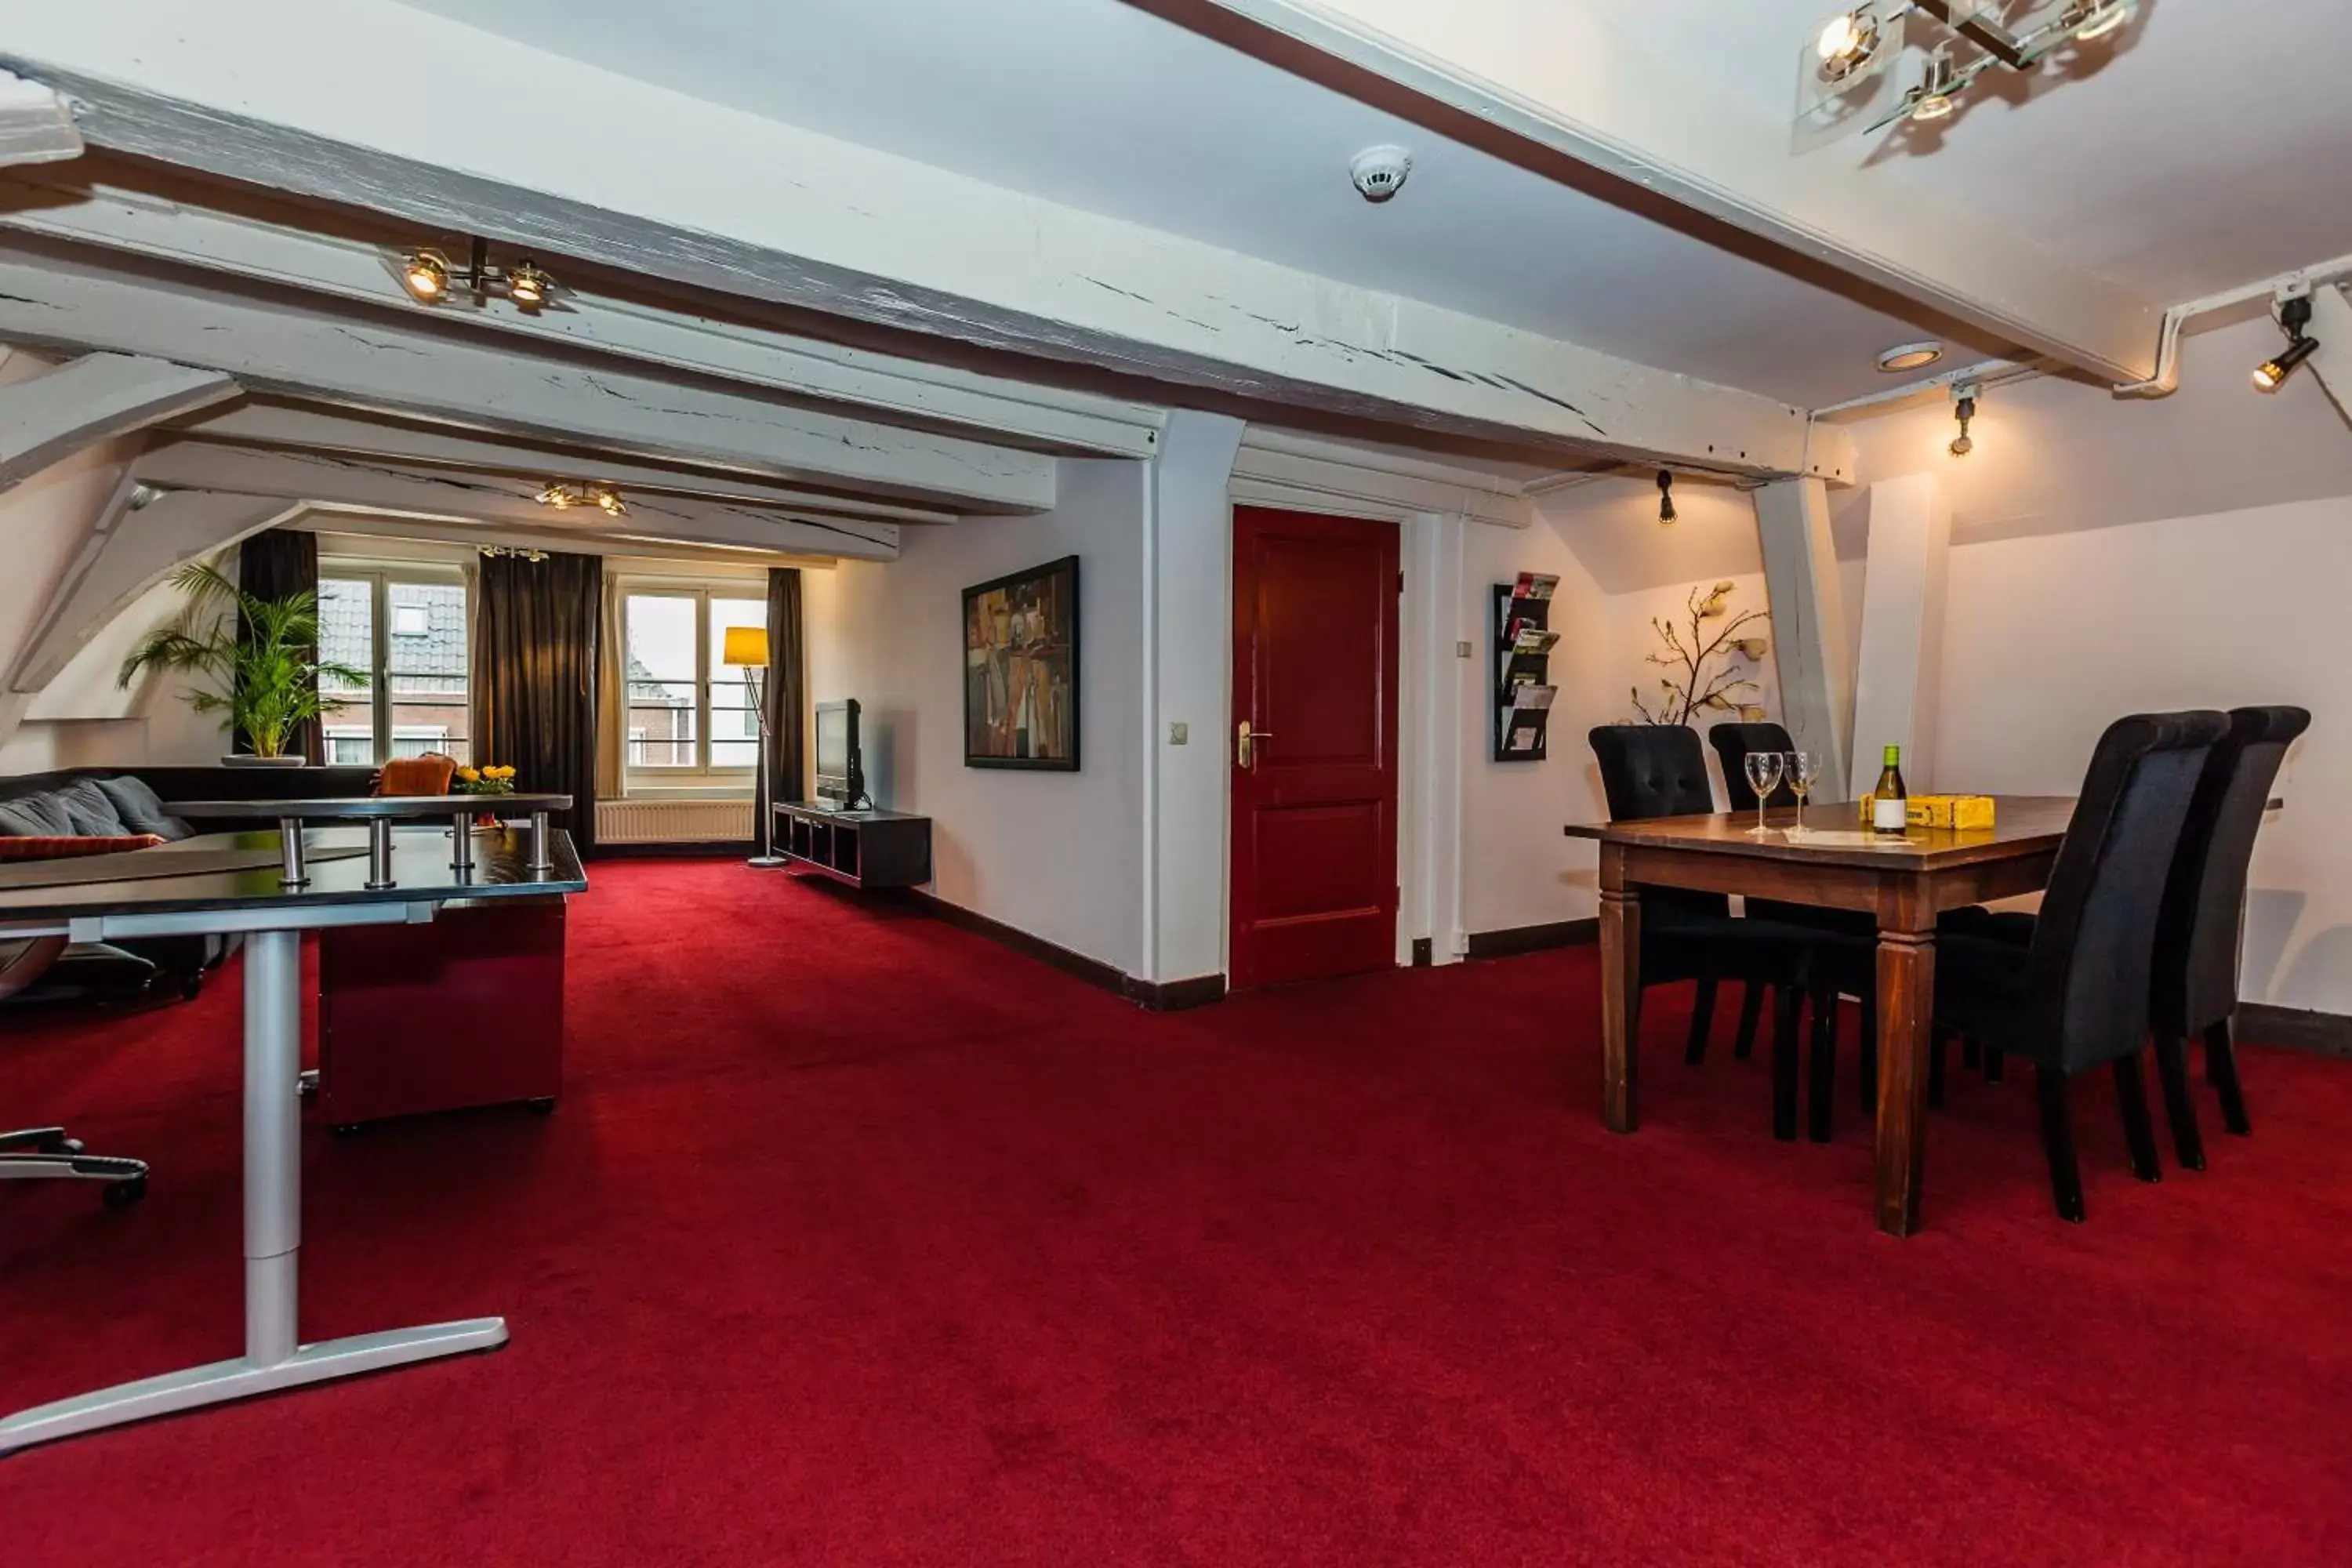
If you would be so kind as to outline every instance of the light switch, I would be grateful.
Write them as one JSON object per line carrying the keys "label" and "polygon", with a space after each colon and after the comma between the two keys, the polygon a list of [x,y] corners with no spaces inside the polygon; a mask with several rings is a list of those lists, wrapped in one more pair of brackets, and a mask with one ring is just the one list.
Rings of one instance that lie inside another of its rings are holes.
{"label": "light switch", "polygon": [[1474,644],[1468,640],[1457,641],[1456,647],[1457,658],[1468,659],[1474,656]]}
{"label": "light switch", "polygon": [[1183,745],[1189,742],[1189,724],[1184,721],[1171,721],[1169,728],[1169,743],[1172,745]]}

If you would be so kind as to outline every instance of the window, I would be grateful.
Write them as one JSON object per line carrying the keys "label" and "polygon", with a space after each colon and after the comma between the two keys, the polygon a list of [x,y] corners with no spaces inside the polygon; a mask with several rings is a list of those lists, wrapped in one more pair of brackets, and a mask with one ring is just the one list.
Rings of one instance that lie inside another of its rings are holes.
{"label": "window", "polygon": [[325,662],[345,664],[366,674],[362,683],[323,680],[326,762],[375,766],[387,759],[438,752],[470,762],[469,625],[465,583],[458,570],[424,565],[376,568],[330,563],[321,571],[320,595],[320,654]]}
{"label": "window", "polygon": [[724,587],[649,587],[627,593],[625,606],[626,683],[626,768],[634,784],[658,786],[745,782],[757,763],[758,721],[745,669],[721,662],[727,628],[766,625],[766,602]]}

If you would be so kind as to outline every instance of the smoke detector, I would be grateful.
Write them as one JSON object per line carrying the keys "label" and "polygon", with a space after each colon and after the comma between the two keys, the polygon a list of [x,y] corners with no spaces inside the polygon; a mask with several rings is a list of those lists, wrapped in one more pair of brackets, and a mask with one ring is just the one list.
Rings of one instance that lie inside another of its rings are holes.
{"label": "smoke detector", "polygon": [[1375,204],[1386,203],[1402,188],[1412,169],[1412,157],[1403,148],[1392,145],[1379,145],[1362,150],[1350,162],[1350,176],[1355,186],[1367,201]]}

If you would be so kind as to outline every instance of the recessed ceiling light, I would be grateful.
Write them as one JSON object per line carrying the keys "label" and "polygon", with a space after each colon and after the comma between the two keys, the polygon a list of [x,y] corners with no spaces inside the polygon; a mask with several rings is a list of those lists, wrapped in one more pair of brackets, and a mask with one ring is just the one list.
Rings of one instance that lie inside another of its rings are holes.
{"label": "recessed ceiling light", "polygon": [[1900,373],[1921,369],[1940,360],[1944,352],[1942,343],[1931,341],[1899,344],[1884,351],[1877,356],[1876,363],[1880,371],[1887,373]]}

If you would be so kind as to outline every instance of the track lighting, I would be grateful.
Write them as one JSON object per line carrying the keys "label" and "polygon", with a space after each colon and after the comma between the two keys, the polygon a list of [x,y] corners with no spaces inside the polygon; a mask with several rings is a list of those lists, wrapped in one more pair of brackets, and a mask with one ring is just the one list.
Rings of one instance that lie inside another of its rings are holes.
{"label": "track lighting", "polygon": [[1821,29],[1814,47],[1822,75],[1828,80],[1841,80],[1867,66],[1877,51],[1881,37],[1878,20],[1873,11],[1866,6],[1832,17]]}
{"label": "track lighting", "polygon": [[1658,521],[1663,524],[1672,524],[1676,519],[1677,514],[1672,498],[1673,475],[1670,470],[1661,468],[1656,475],[1655,481],[1659,493]]}
{"label": "track lighting", "polygon": [[435,307],[448,302],[459,292],[469,295],[477,309],[487,304],[491,295],[500,292],[523,311],[534,313],[550,303],[558,288],[552,277],[528,256],[503,268],[489,262],[488,242],[478,237],[472,240],[468,263],[461,271],[438,249],[422,248],[399,255],[394,268],[404,288],[417,303]]}
{"label": "track lighting", "polygon": [[2075,0],[2062,16],[2059,26],[2077,43],[2095,41],[2116,31],[2129,20],[2137,8],[2135,0]]}
{"label": "track lighting", "polygon": [[1961,77],[1946,50],[1938,49],[1927,58],[1922,80],[1912,98],[1909,117],[1914,122],[1927,123],[1947,118],[1955,111],[1958,95],[1967,84],[1968,78]]}
{"label": "track lighting", "polygon": [[2273,393],[2318,346],[2317,341],[2305,333],[2314,308],[2307,293],[2281,300],[2277,319],[2290,339],[2288,346],[2258,366],[2252,374],[2252,384],[2263,393]]}
{"label": "track lighting", "polygon": [[583,485],[551,481],[535,496],[536,502],[559,510],[593,506],[614,517],[626,516],[628,510],[626,503],[614,488],[605,484]]}
{"label": "track lighting", "polygon": [[1971,422],[1976,414],[1979,392],[1978,384],[1972,382],[1954,384],[1955,414],[1959,432],[1948,444],[1948,450],[1954,458],[1964,458],[1973,451],[1973,440],[1969,431]]}

